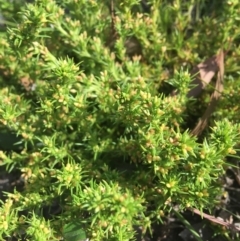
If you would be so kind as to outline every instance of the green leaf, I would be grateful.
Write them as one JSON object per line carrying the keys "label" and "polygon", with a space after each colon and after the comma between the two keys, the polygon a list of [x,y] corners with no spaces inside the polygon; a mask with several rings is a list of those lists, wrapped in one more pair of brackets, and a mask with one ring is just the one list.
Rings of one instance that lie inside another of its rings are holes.
{"label": "green leaf", "polygon": [[66,239],[68,241],[85,241],[86,239],[86,235],[85,231],[81,228],[81,223],[78,221],[74,221],[65,225],[64,224],[63,233],[64,239]]}

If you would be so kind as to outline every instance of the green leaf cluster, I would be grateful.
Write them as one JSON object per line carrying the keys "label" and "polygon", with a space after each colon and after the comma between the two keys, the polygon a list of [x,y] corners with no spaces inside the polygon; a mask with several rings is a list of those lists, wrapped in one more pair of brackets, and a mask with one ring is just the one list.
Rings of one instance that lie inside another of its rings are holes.
{"label": "green leaf cluster", "polygon": [[[191,135],[187,123],[189,115],[187,106],[194,106],[195,100],[185,97],[191,88],[191,77],[187,69],[204,57],[213,54],[222,46],[236,50],[227,61],[227,83],[231,83],[233,78],[239,79],[236,62],[239,51],[238,44],[238,15],[240,4],[236,1],[229,1],[216,6],[208,1],[149,1],[150,12],[146,13],[138,0],[114,1],[114,13],[109,12],[109,1],[63,0],[37,0],[22,6],[14,1],[0,1],[0,9],[9,28],[1,28],[0,53],[0,95],[0,164],[10,171],[19,169],[24,187],[7,194],[0,208],[0,239],[10,236],[25,237],[30,240],[81,240],[87,237],[93,240],[106,240],[121,241],[134,240],[134,225],[142,226],[144,231],[151,228],[152,223],[159,221],[177,205],[180,211],[192,207],[200,209],[210,208],[219,204],[218,196],[221,192],[220,176],[225,172],[226,158],[229,154],[233,154],[235,146],[239,143],[239,130],[238,119],[234,112],[225,119],[226,106],[233,111],[237,104],[236,90],[232,87],[226,88],[226,95],[232,94],[236,97],[233,103],[224,99],[215,114],[210,127],[201,141]],[[171,90],[169,83],[178,89],[179,94],[175,96],[166,94]],[[115,30],[118,37],[112,37]],[[214,14],[210,10],[217,8]]]}

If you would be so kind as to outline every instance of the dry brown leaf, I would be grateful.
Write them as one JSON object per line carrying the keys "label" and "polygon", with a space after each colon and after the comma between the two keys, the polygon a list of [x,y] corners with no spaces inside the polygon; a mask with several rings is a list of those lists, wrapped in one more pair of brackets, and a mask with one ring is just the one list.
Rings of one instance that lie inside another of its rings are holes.
{"label": "dry brown leaf", "polygon": [[195,94],[199,92],[200,94],[200,88],[204,87],[210,82],[216,71],[218,71],[218,74],[214,92],[211,96],[211,98],[208,106],[204,114],[200,119],[196,126],[195,127],[191,132],[192,135],[200,135],[206,126],[209,119],[212,113],[214,112],[215,108],[223,90],[223,86],[224,66],[224,53],[222,49],[220,52],[215,58],[208,62],[209,66],[205,65],[205,67],[200,70],[200,73],[201,79],[203,75],[204,77],[204,82],[199,83],[198,88],[198,89],[194,88],[195,90],[196,91],[191,90],[189,93],[190,95],[190,92]]}
{"label": "dry brown leaf", "polygon": [[[209,119],[211,115],[214,111],[218,100],[220,97],[223,90],[224,63],[224,54],[223,50],[221,50],[218,55],[212,57],[199,64],[191,71],[191,75],[196,77],[195,78],[191,83],[195,86],[188,92],[187,96],[190,97],[197,97],[203,90],[211,81],[215,74],[218,72],[218,75],[216,83],[215,90],[211,97],[209,104],[204,114],[200,119],[196,126],[195,127],[191,132],[191,134],[196,136],[200,135],[206,126]],[[176,96],[178,92],[176,91],[177,90],[173,91],[172,96]]]}
{"label": "dry brown leaf", "polygon": [[189,92],[187,96],[190,97],[197,97],[202,91],[211,81],[214,76],[218,70],[218,63],[217,58],[218,60],[218,55],[210,58],[199,64],[191,71],[191,75],[194,76],[196,76],[192,83],[195,87],[189,91]]}
{"label": "dry brown leaf", "polygon": [[[211,81],[214,76],[218,70],[218,60],[217,62],[218,55],[209,58],[203,62],[194,67],[190,74],[195,77],[191,84],[195,86],[188,92],[187,96],[190,97],[194,97],[196,98]],[[174,92],[173,90],[172,96],[178,95],[176,94],[179,93],[175,90]]]}

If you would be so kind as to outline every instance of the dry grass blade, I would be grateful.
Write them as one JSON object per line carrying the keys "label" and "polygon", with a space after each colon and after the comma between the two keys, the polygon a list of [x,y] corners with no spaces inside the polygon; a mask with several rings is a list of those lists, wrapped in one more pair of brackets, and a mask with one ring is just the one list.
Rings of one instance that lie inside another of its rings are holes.
{"label": "dry grass blade", "polygon": [[[222,49],[219,54],[216,56],[216,60],[213,62],[216,62],[218,67],[217,69],[219,70],[218,73],[215,89],[214,93],[211,96],[211,98],[208,106],[204,114],[201,118],[196,126],[191,132],[192,135],[200,135],[206,126],[209,119],[211,115],[214,111],[217,103],[220,97],[223,90],[223,86],[224,66],[224,53]],[[207,78],[204,79],[209,81],[207,82],[210,82],[214,74],[214,69],[216,72],[216,66],[214,65],[211,66],[213,67],[209,69],[209,72],[204,71],[207,76],[210,76]]]}

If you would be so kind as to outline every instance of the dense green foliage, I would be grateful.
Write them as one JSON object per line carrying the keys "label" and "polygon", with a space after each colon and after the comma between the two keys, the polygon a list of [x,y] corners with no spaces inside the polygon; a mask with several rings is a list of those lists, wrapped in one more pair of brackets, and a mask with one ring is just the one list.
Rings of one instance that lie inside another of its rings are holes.
{"label": "dense green foliage", "polygon": [[[240,50],[238,46],[240,2],[236,1],[160,1],[149,1],[149,10],[137,0],[114,1],[114,13],[110,11],[109,1],[65,0],[38,0],[33,4],[24,5],[24,1],[10,1],[0,0],[0,9],[9,28],[1,27],[0,52],[0,111],[1,165],[9,170],[20,170],[25,187],[8,194],[0,209],[0,237],[15,236],[26,236],[30,240],[61,240],[67,225],[77,222],[81,230],[92,240],[107,240],[126,241],[134,238],[133,225],[140,225],[147,229],[154,222],[161,220],[165,214],[177,205],[180,211],[192,206],[201,209],[217,205],[217,198],[221,192],[219,177],[223,174],[227,155],[234,153],[234,147],[238,142],[238,116],[235,112],[238,101],[238,90],[234,87],[239,81],[237,58]],[[226,62],[225,93],[208,129],[200,140],[190,135],[189,130],[192,126],[189,109],[205,109],[204,95],[200,98],[202,105],[196,107],[196,100],[186,98],[192,80],[188,71],[197,63],[217,52],[221,48],[229,49],[229,57]],[[17,133],[22,139],[22,149],[14,149],[11,142],[7,147],[1,144],[16,138],[7,133]],[[179,94],[173,97],[168,95],[173,88],[168,83],[179,89]]]}

